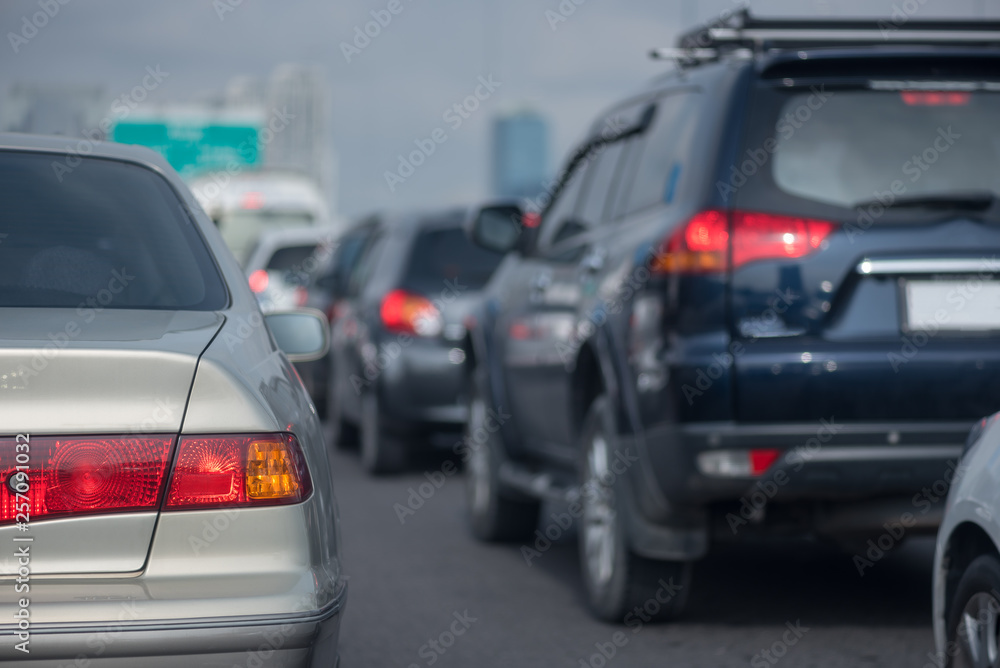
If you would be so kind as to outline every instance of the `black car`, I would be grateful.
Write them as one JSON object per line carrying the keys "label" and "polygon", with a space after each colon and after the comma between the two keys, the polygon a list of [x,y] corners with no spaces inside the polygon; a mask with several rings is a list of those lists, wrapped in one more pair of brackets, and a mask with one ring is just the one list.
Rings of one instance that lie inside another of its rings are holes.
{"label": "black car", "polygon": [[371,473],[395,472],[406,466],[414,450],[436,444],[453,445],[467,419],[465,360],[466,320],[479,298],[479,292],[503,257],[501,253],[473,245],[462,228],[468,211],[458,208],[442,211],[371,217],[343,237],[337,251],[344,255],[328,282],[337,297],[329,308],[332,320],[328,420],[331,426],[331,440],[339,445],[359,441],[363,466]]}
{"label": "black car", "polygon": [[[756,533],[816,535],[855,545],[882,533],[933,531],[940,519],[941,497],[921,493],[945,479],[973,422],[1000,402],[1000,205],[1000,58],[998,25],[978,23],[761,20],[742,13],[726,24],[686,34],[668,54],[678,59],[677,69],[598,117],[585,144],[570,157],[542,212],[506,204],[483,207],[469,217],[469,234],[481,246],[508,253],[486,290],[469,337],[471,404],[466,445],[471,530],[481,539],[520,539],[525,560],[534,561],[577,518],[587,601],[598,618],[631,624],[638,609],[655,618],[678,614],[689,591],[690,563],[706,554],[713,540]],[[541,503],[548,498],[567,505],[540,518]],[[507,419],[488,422],[488,408]]]}

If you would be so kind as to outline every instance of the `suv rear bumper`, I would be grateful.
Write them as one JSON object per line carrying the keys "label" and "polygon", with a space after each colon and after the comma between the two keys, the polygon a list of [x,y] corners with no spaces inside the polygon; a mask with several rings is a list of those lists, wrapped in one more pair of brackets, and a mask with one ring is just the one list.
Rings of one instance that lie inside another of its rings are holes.
{"label": "suv rear bumper", "polygon": [[[765,424],[705,423],[661,426],[647,430],[644,438],[620,437],[619,446],[625,455],[635,454],[638,465],[629,465],[630,540],[632,549],[646,558],[694,560],[706,554],[714,530],[728,523],[733,535],[744,525],[755,524],[762,528],[832,536],[853,537],[897,525],[916,532],[934,531],[940,522],[943,504],[952,481],[962,472],[958,464],[971,423],[840,424],[832,421],[822,424]],[[707,475],[697,467],[698,455],[705,452],[775,447],[784,453],[762,477],[727,478]],[[788,517],[794,517],[796,524],[786,524]]]}
{"label": "suv rear bumper", "polygon": [[[701,505],[717,501],[738,500],[761,482],[770,480],[779,485],[780,500],[819,499],[846,500],[914,494],[951,476],[973,423],[866,423],[842,424],[832,419],[808,424],[767,424],[703,423],[687,425],[663,425],[647,430],[640,456],[644,456],[656,488],[648,491],[670,505]],[[762,448],[780,449],[783,454],[761,478],[707,475],[698,465],[698,455],[715,451],[742,451]]]}

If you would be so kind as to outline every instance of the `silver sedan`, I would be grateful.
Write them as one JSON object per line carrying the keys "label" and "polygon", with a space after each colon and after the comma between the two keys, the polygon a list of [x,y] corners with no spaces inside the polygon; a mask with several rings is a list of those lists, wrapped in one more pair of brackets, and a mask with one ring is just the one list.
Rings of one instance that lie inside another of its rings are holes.
{"label": "silver sedan", "polygon": [[334,666],[346,585],[340,558],[337,511],[328,459],[315,409],[289,361],[322,357],[328,342],[323,314],[300,311],[262,315],[242,273],[215,228],[172,169],[151,150],[0,133],[0,464],[0,659],[5,665],[97,667],[226,666]]}

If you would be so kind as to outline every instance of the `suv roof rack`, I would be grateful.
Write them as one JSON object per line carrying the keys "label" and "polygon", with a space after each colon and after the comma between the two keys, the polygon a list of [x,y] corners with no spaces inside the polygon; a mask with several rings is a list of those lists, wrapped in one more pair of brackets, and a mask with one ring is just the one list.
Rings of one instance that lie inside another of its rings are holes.
{"label": "suv roof rack", "polygon": [[675,59],[681,67],[691,66],[736,53],[743,56],[757,54],[770,49],[792,49],[813,47],[888,44],[927,45],[971,45],[1000,46],[1000,21],[958,20],[920,20],[903,17],[897,18],[848,20],[810,19],[777,19],[752,17],[747,7],[708,24],[683,34],[676,40],[676,48],[654,49],[650,55],[655,58]]}

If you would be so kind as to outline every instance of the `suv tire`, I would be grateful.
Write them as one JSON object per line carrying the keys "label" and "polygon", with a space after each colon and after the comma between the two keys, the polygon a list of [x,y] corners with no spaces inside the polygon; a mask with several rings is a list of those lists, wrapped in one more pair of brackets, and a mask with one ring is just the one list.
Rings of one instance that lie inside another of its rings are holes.
{"label": "suv tire", "polygon": [[630,615],[641,621],[662,621],[678,616],[685,605],[690,587],[691,564],[687,562],[658,561],[646,559],[635,554],[629,548],[626,528],[628,524],[627,481],[624,473],[616,474],[612,467],[615,460],[615,422],[612,408],[606,396],[600,395],[592,404],[585,420],[581,434],[580,501],[583,509],[578,533],[581,569],[588,606],[597,618],[608,622],[630,624]]}
{"label": "suv tire", "polygon": [[377,390],[363,394],[361,404],[360,447],[361,464],[367,472],[374,475],[393,473],[403,470],[408,463],[407,444],[404,440],[387,429],[383,418]]}
{"label": "suv tire", "polygon": [[[499,470],[505,459],[499,434],[486,425],[486,402],[477,384],[473,379],[470,384],[469,412],[464,434],[468,455],[466,466],[466,498],[467,518],[472,534],[479,540],[493,542],[525,540],[530,537],[537,527],[541,504],[536,500],[514,498],[513,494],[503,489],[499,477]],[[485,434],[485,438],[477,437],[477,433]]]}

